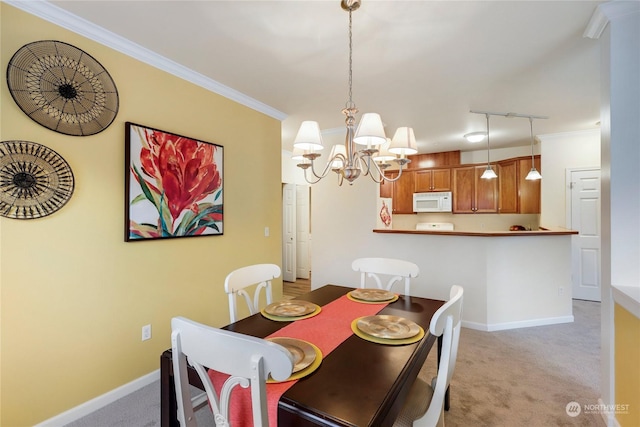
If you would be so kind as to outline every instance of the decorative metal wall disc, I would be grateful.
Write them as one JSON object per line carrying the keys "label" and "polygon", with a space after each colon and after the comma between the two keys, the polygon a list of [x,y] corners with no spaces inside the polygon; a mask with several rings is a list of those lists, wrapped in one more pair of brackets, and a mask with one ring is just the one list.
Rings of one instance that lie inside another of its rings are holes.
{"label": "decorative metal wall disc", "polygon": [[14,140],[0,142],[0,215],[5,217],[19,219],[33,219],[47,216],[55,212],[64,206],[71,197],[74,189],[74,176],[68,164],[59,154],[47,147],[34,142]]}
{"label": "decorative metal wall disc", "polygon": [[86,136],[96,134],[107,128],[116,117],[119,103],[116,86],[108,73],[97,60],[85,52],[64,42],[48,40],[34,42],[24,46],[15,53],[9,62],[7,72],[7,80],[9,91],[20,108],[33,120],[46,127],[59,133],[76,136]]}

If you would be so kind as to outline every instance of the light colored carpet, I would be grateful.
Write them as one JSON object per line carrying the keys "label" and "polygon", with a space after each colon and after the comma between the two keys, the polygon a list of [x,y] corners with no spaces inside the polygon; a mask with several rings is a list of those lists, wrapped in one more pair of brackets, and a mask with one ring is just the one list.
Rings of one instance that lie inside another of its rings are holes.
{"label": "light colored carpet", "polygon": [[[575,401],[581,405],[596,404],[599,396],[600,322],[600,303],[575,300],[573,304],[575,323],[493,332],[483,332],[462,328],[457,365],[452,381],[451,410],[445,413],[446,426],[451,427],[484,426],[499,427],[605,426],[600,415],[582,413],[574,418],[566,414],[566,404]],[[159,382],[155,382],[128,396],[67,426],[72,427],[151,427],[160,425]],[[425,380],[434,377],[436,368],[436,352],[432,351],[420,374]],[[207,409],[197,412],[199,426],[214,425]]]}
{"label": "light colored carpet", "polygon": [[[605,426],[600,414],[587,414],[583,412],[575,417],[570,417],[566,411],[567,404],[577,401],[583,408],[585,404],[597,404],[599,396],[600,350],[600,302],[574,301],[574,323],[491,332],[462,329],[457,363],[451,385],[451,409],[444,414],[447,427],[480,426]],[[433,351],[420,375],[426,379],[434,377],[436,366],[435,357]]]}

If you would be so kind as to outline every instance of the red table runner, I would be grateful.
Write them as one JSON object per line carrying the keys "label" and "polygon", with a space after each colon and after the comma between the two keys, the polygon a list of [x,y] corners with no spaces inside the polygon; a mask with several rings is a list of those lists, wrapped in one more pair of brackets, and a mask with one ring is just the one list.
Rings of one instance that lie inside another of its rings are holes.
{"label": "red table runner", "polygon": [[[389,303],[372,304],[360,303],[351,300],[345,295],[324,306],[319,314],[313,317],[293,322],[273,333],[268,337],[285,337],[301,339],[312,343],[320,349],[324,358],[344,341],[353,334],[350,323],[355,319],[364,316],[375,315]],[[250,390],[236,387],[231,396],[229,423],[234,427],[252,427],[251,403]],[[282,394],[295,384],[297,380],[279,383],[267,384],[267,398],[269,422],[269,427],[276,427],[278,403]],[[227,376],[210,370],[209,375],[218,394]]]}

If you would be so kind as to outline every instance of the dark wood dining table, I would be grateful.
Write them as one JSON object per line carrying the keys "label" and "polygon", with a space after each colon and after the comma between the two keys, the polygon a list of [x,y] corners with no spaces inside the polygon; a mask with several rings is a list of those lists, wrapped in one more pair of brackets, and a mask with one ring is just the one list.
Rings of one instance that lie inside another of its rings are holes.
{"label": "dark wood dining table", "polygon": [[[417,323],[428,333],[418,343],[402,345],[384,345],[367,341],[353,334],[323,358],[320,367],[310,375],[299,380],[281,396],[278,406],[278,427],[329,426],[392,426],[413,383],[437,339],[427,332],[431,318],[445,301],[400,295],[398,299],[384,307],[379,314],[399,316]],[[179,426],[176,416],[176,405],[170,349],[161,354],[161,427]],[[266,337],[290,323],[272,321],[258,313],[228,325],[224,329],[258,337]],[[345,295],[355,288],[333,285],[326,285],[296,298],[323,306]],[[190,381],[195,387],[203,387],[194,371],[189,373]]]}

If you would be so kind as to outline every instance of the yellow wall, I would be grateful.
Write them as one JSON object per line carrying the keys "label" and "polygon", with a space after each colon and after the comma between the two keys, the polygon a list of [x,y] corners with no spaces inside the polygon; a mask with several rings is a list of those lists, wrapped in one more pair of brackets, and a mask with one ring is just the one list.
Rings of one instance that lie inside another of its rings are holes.
{"label": "yellow wall", "polygon": [[640,320],[628,311],[616,303],[614,312],[615,330],[615,392],[616,408],[616,418],[621,427],[635,427],[640,426]]}
{"label": "yellow wall", "polygon": [[[90,137],[65,136],[39,125],[26,116],[13,101],[2,76],[0,123],[1,141],[18,139],[38,142],[56,151],[71,165],[75,178],[75,192],[67,205],[49,217],[33,220],[0,219],[1,387],[1,425],[5,427],[34,425],[159,368],[159,355],[170,346],[170,318],[179,314],[217,326],[228,324],[228,309],[223,287],[224,276],[234,268],[258,262],[281,263],[280,122],[3,3],[1,3],[1,68],[4,74],[11,56],[23,45],[37,40],[63,40],[91,54],[108,70],[117,86],[121,104],[116,119],[105,131]],[[142,124],[224,146],[224,235],[124,243],[124,121]],[[152,323],[153,339],[141,343],[141,326]],[[281,281],[274,283],[274,298],[281,295]],[[263,236],[268,225],[271,237]]]}

